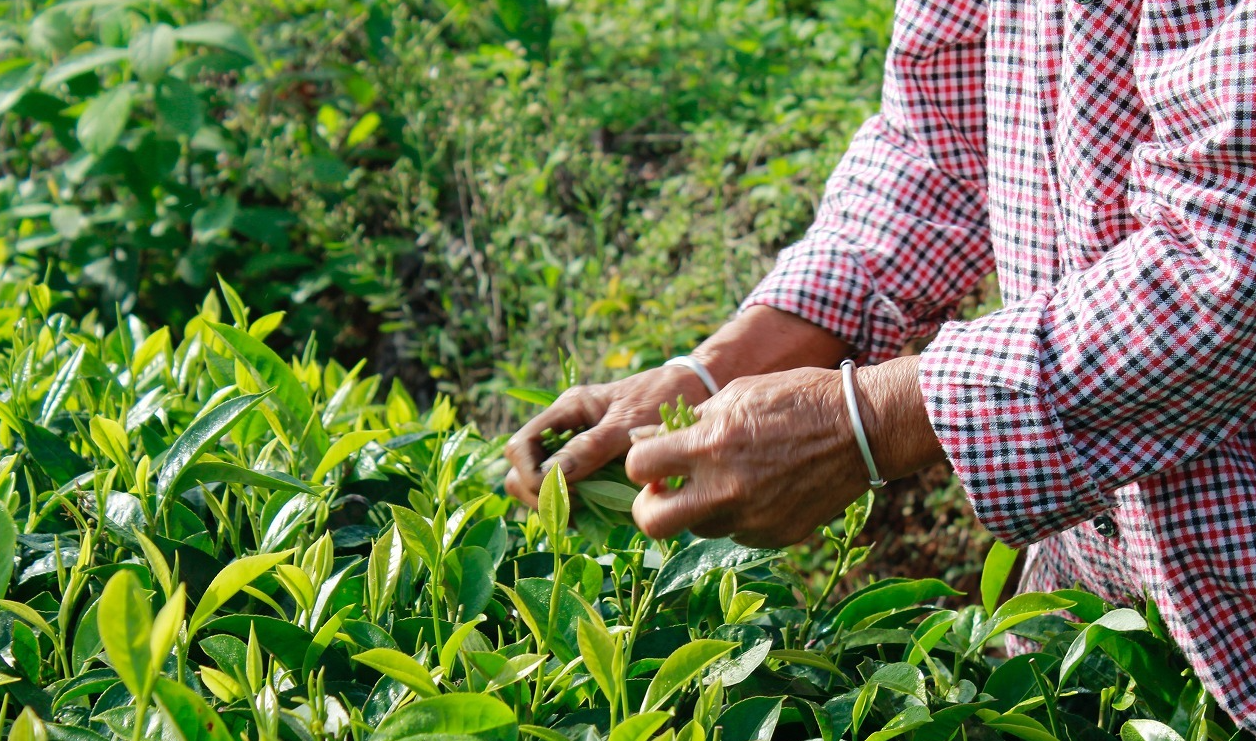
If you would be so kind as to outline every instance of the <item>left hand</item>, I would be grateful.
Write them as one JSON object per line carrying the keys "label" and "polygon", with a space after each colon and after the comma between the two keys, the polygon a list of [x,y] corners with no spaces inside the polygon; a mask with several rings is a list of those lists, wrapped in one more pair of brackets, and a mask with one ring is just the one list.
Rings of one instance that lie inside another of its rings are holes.
{"label": "left hand", "polygon": [[[851,431],[839,371],[807,368],[735,380],[698,408],[698,424],[660,437],[637,436],[626,462],[628,476],[646,485],[633,507],[633,517],[643,532],[658,539],[687,529],[704,538],[729,536],[745,546],[780,547],[801,541],[868,490],[869,474]],[[856,381],[861,414],[876,464],[886,479],[899,478],[944,457],[930,426],[916,379],[917,358],[910,357],[860,369]],[[671,476],[685,476],[685,485],[671,491],[664,482]]]}

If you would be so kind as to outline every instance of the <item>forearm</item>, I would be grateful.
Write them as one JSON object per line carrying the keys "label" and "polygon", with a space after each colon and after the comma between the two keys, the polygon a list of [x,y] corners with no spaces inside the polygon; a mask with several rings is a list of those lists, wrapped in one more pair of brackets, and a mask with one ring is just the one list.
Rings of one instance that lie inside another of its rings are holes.
{"label": "forearm", "polygon": [[832,368],[853,352],[853,348],[827,330],[793,314],[766,306],[752,306],[725,325],[693,352],[692,356],[706,366],[721,388],[737,378],[805,367]]}

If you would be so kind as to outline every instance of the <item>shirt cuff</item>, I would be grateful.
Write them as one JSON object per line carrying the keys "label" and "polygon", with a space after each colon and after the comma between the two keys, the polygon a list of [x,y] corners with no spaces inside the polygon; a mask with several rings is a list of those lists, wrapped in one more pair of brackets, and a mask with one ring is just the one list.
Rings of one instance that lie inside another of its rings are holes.
{"label": "shirt cuff", "polygon": [[794,314],[828,330],[857,349],[860,364],[879,363],[898,357],[907,337],[905,316],[890,298],[878,292],[857,251],[832,232],[815,228],[802,240],[781,252],[772,271],[761,281],[741,305],[741,312],[755,305],[764,305]]}
{"label": "shirt cuff", "polygon": [[1050,297],[1038,293],[1029,300],[971,321],[947,323],[922,355],[919,367],[919,380],[931,424],[973,506],[978,519],[998,538],[1013,547],[1021,547],[1086,521],[1111,506],[1074,447],[1073,441],[1040,385],[1040,322]]}

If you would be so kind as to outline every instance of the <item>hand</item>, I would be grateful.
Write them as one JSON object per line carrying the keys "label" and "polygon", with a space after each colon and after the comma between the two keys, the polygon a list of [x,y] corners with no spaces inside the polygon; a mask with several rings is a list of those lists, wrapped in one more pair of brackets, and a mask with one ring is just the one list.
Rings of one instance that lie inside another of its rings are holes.
{"label": "hand", "polygon": [[[810,368],[740,379],[698,407],[699,423],[667,435],[636,440],[627,458],[627,475],[646,486],[632,508],[635,521],[644,533],[659,539],[687,529],[702,537],[732,536],[738,543],[758,547],[779,547],[802,541],[820,525],[830,521],[868,489],[868,471],[851,432],[839,371]],[[917,358],[904,358],[859,370],[857,379],[861,413],[875,460],[884,476],[895,479],[942,458],[941,448],[928,423],[916,378]],[[670,476],[685,476],[685,485],[679,490],[669,490],[664,482]]]}
{"label": "hand", "polygon": [[[511,438],[505,450],[505,455],[512,465],[505,484],[508,493],[534,508],[543,477],[552,465],[559,465],[569,482],[583,479],[607,463],[625,454],[630,447],[629,429],[660,422],[659,408],[662,403],[675,403],[677,396],[683,395],[688,403],[693,403],[707,398],[708,393],[696,375],[684,367],[669,366],[649,370],[614,383],[574,387],[565,392],[546,410],[530,421]],[[586,428],[550,458],[541,444],[541,432],[546,429],[561,431]]]}

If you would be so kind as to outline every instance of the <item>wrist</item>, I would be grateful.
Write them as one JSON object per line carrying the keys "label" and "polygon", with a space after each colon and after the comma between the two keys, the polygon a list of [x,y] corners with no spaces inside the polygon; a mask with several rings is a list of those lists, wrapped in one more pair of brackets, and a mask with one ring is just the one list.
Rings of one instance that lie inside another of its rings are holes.
{"label": "wrist", "polygon": [[945,454],[929,422],[924,400],[917,378],[919,358],[912,355],[860,369],[856,384],[859,407],[872,455],[883,478],[892,480],[903,477],[945,459]]}
{"label": "wrist", "polygon": [[737,378],[806,367],[835,368],[839,361],[853,353],[854,348],[825,329],[793,314],[766,306],[754,306],[740,314],[689,354],[704,365],[721,389]]}

